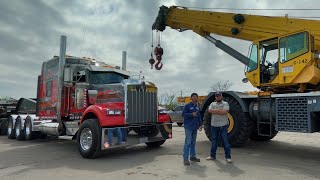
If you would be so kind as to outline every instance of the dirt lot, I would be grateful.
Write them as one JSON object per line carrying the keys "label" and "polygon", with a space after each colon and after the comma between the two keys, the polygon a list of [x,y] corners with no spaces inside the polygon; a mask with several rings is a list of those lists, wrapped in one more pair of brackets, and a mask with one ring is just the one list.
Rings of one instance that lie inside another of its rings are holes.
{"label": "dirt lot", "polygon": [[161,148],[155,149],[149,149],[145,145],[141,145],[125,149],[114,150],[97,159],[90,160],[82,158],[78,153],[76,143],[71,141],[54,139],[38,140],[26,142],[19,142],[15,140],[9,140],[3,136],[0,137],[0,179],[52,179],[72,179],[76,180],[85,179],[166,179],[259,179],[320,179],[320,144],[319,142],[320,134],[279,133],[271,142],[255,142],[249,141],[245,147],[232,149],[233,164],[226,164],[222,147],[218,149],[218,160],[214,161],[206,161],[205,158],[209,154],[210,144],[202,131],[198,136],[197,149],[198,155],[201,159],[201,163],[193,163],[188,167],[183,166],[182,161],[182,149],[184,138],[184,131],[183,127],[174,127],[174,138],[168,141]]}

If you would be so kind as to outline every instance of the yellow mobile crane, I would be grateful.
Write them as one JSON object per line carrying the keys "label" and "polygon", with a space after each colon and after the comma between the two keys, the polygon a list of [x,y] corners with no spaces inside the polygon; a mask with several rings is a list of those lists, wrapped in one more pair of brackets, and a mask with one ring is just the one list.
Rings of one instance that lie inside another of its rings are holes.
{"label": "yellow mobile crane", "polygon": [[[320,72],[319,55],[318,51],[320,48],[320,21],[312,20],[288,18],[288,16],[282,17],[276,17],[206,11],[192,10],[182,7],[173,6],[171,7],[161,6],[157,17],[152,27],[153,30],[164,31],[168,26],[181,32],[187,30],[191,30],[201,36],[213,43],[217,47],[241,62],[246,65],[244,82],[249,82],[261,91],[255,94],[251,93],[229,91],[223,92],[224,100],[228,102],[230,106],[229,117],[229,138],[230,142],[233,147],[242,145],[248,138],[255,140],[266,141],[271,139],[280,131],[304,132],[306,133],[319,132],[320,128]],[[228,37],[252,42],[249,52],[249,58],[243,55],[229,46],[211,36],[211,34],[215,34]],[[207,108],[214,99],[214,92],[210,92],[202,106],[203,119],[206,135],[210,138],[210,116],[207,112]],[[155,54],[159,57],[159,52],[161,53],[155,68],[160,70],[159,65],[163,51],[161,47],[156,47]],[[155,61],[148,61],[151,63]]]}

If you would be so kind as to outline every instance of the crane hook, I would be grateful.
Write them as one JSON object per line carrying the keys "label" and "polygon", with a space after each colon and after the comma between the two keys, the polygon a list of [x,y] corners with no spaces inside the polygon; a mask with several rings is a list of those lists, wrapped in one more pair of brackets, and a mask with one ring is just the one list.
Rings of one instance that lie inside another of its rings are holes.
{"label": "crane hook", "polygon": [[160,61],[162,60],[158,60],[158,61],[155,65],[155,69],[160,70],[162,69],[163,65],[164,64]]}
{"label": "crane hook", "polygon": [[153,69],[153,65],[155,62],[155,61],[152,56],[151,54],[151,58],[149,60],[150,66],[151,64],[151,69]]}

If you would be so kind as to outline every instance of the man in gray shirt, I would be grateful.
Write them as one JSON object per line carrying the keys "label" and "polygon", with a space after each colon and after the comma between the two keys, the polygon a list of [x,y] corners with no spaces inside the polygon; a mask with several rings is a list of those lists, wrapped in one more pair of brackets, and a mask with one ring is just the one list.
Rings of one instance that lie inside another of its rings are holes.
{"label": "man in gray shirt", "polygon": [[223,141],[224,147],[225,157],[227,162],[231,163],[231,153],[230,146],[228,140],[228,131],[227,131],[229,123],[228,118],[229,105],[228,102],[223,101],[222,93],[218,91],[215,95],[215,101],[211,103],[208,109],[208,112],[211,113],[211,143],[212,141],[210,156],[206,158],[208,159],[206,160],[215,160],[216,158],[217,142],[219,135],[221,135]]}

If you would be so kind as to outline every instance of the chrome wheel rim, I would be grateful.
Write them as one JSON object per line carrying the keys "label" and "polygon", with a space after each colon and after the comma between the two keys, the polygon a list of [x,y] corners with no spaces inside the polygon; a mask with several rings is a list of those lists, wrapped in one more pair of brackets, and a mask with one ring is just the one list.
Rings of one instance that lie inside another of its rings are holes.
{"label": "chrome wheel rim", "polygon": [[28,137],[30,133],[30,130],[29,123],[26,123],[25,133]]}
{"label": "chrome wheel rim", "polygon": [[89,128],[85,128],[81,131],[80,138],[80,143],[81,147],[83,150],[87,150],[90,149],[90,148],[92,144],[92,133],[90,129]]}
{"label": "chrome wheel rim", "polygon": [[9,136],[12,132],[12,121],[10,121],[8,125],[7,131]]}
{"label": "chrome wheel rim", "polygon": [[15,122],[17,123],[15,131],[16,132],[16,136],[17,138],[20,134],[20,127],[19,129],[20,125],[19,121]]}

